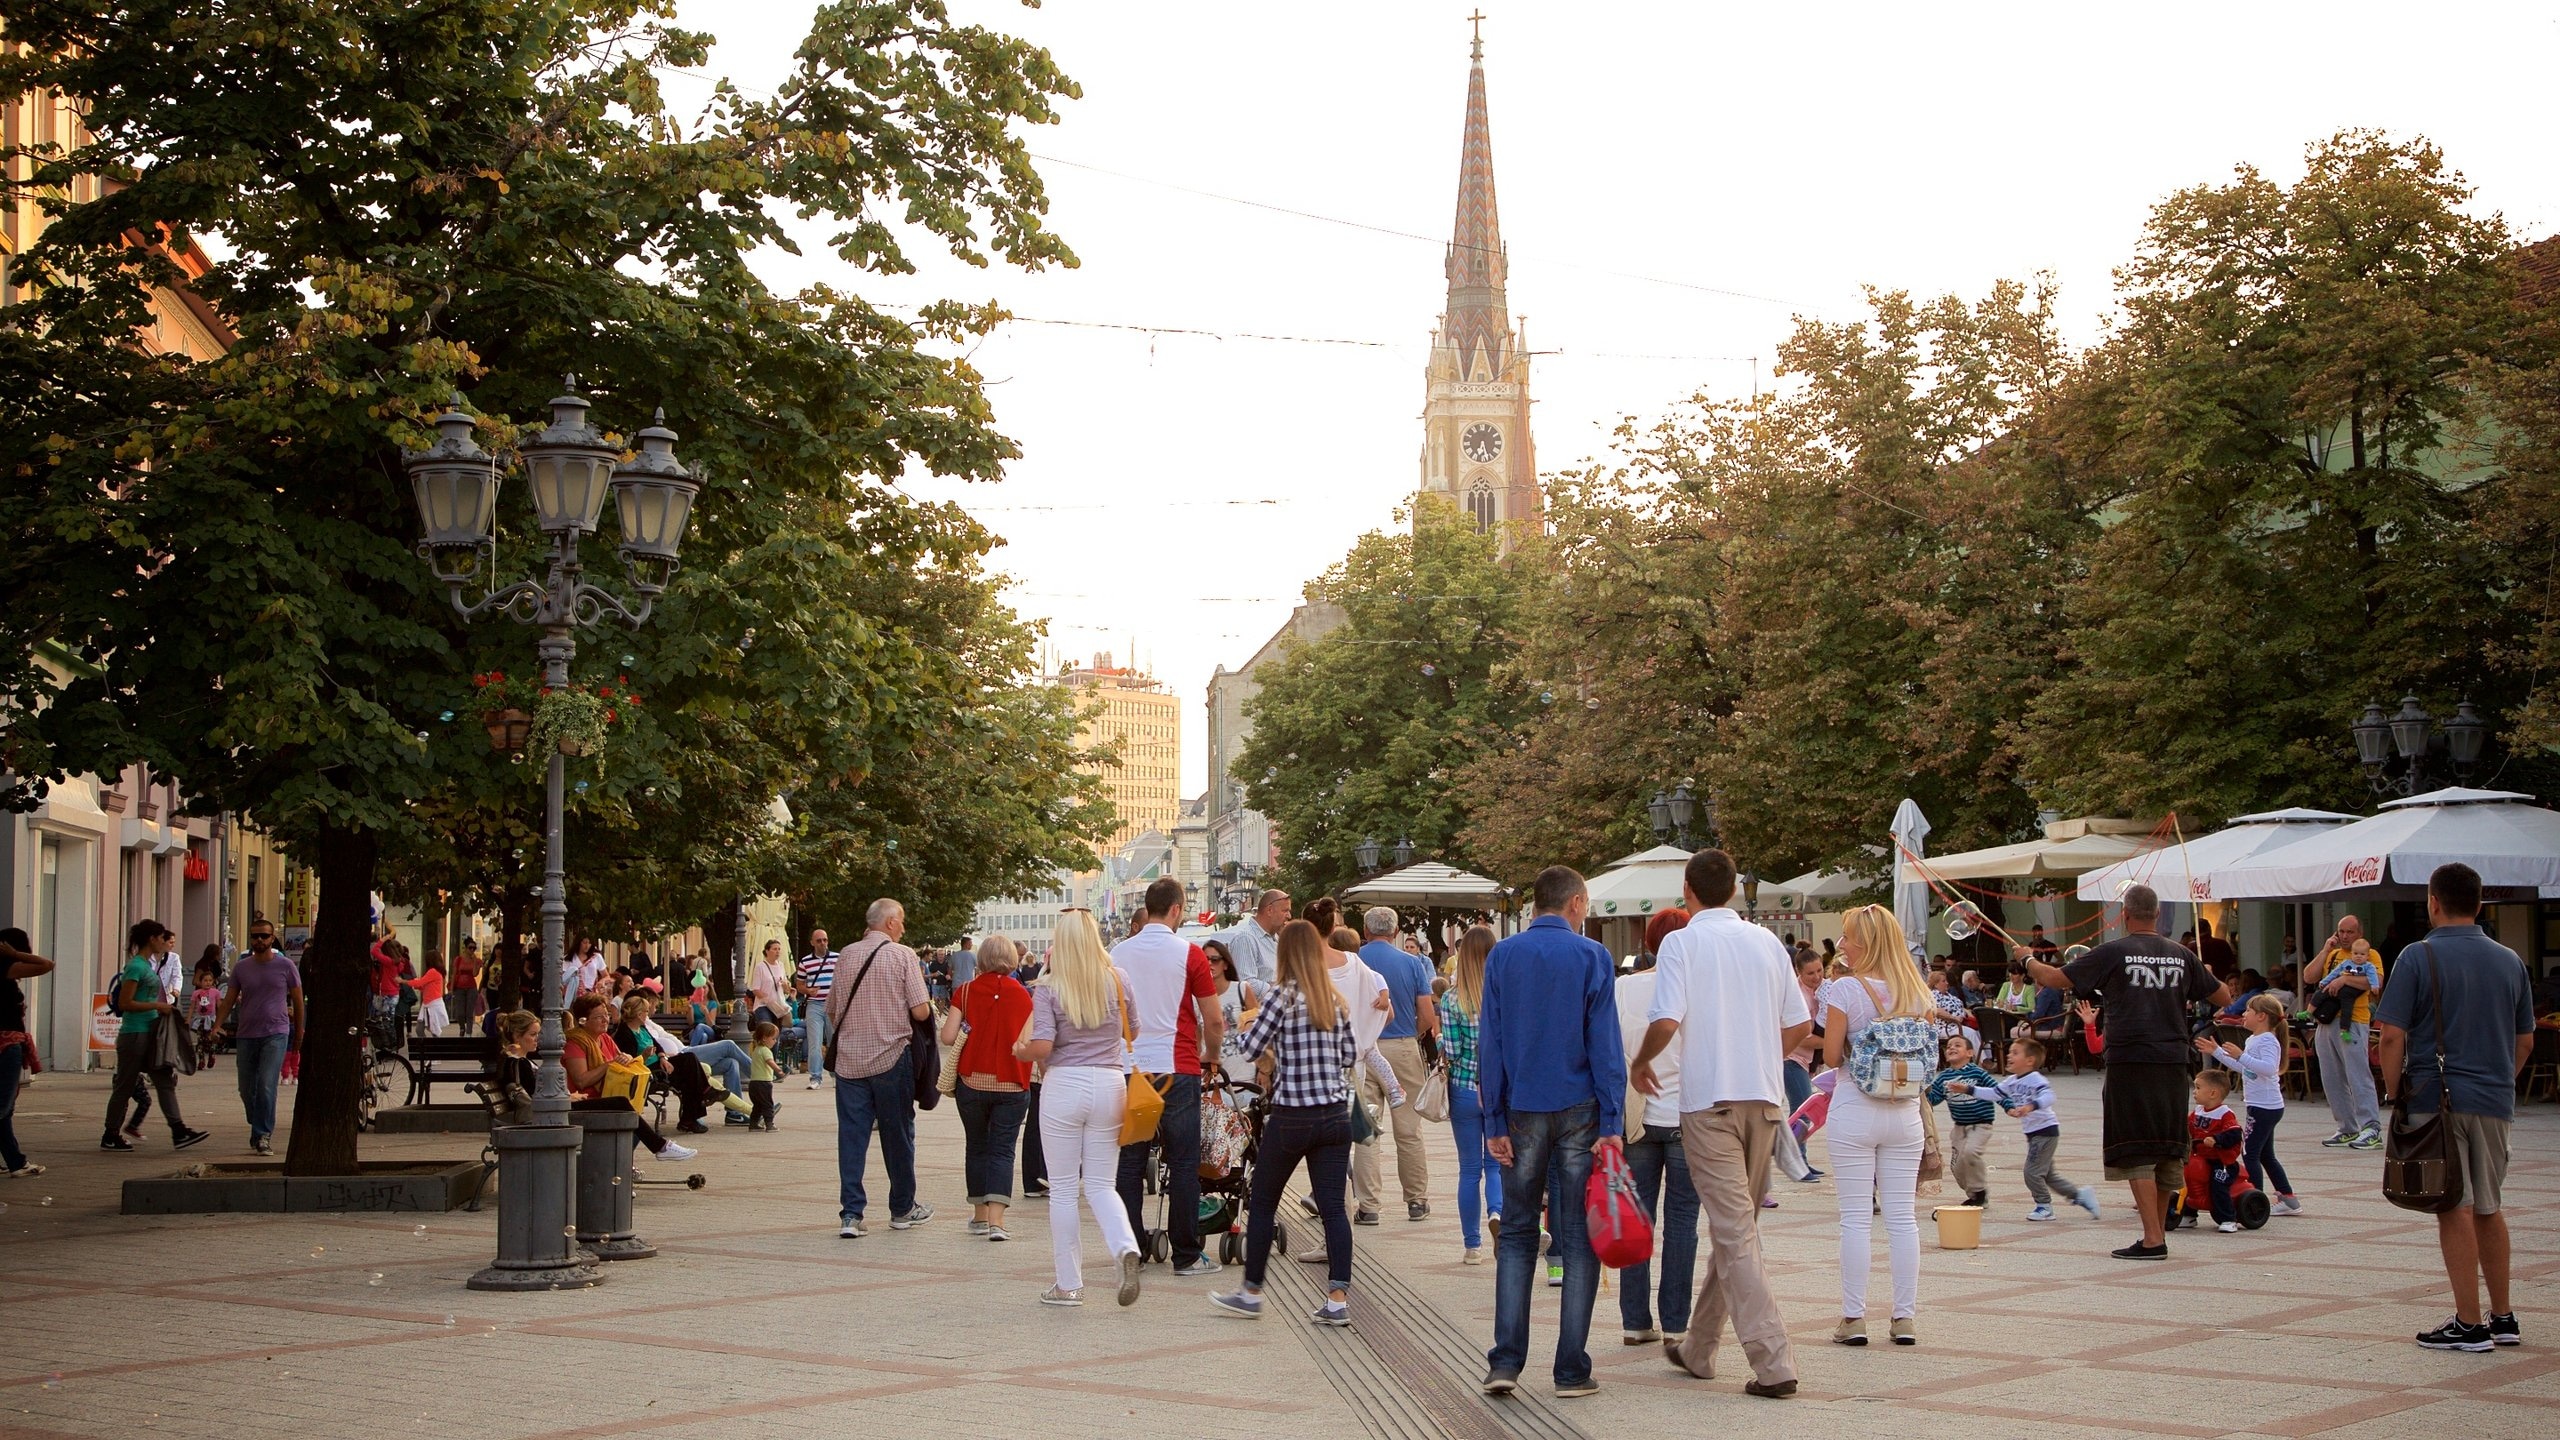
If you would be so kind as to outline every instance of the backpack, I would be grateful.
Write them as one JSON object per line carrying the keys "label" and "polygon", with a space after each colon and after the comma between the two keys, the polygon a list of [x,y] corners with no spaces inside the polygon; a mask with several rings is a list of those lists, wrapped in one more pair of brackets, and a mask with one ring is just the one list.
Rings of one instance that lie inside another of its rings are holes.
{"label": "backpack", "polygon": [[[1859,1090],[1872,1099],[1892,1101],[1920,1098],[1934,1077],[1940,1050],[1936,1028],[1928,1017],[1881,1016],[1853,1037],[1845,1069]],[[1867,981],[1870,995],[1874,996],[1872,983]]]}

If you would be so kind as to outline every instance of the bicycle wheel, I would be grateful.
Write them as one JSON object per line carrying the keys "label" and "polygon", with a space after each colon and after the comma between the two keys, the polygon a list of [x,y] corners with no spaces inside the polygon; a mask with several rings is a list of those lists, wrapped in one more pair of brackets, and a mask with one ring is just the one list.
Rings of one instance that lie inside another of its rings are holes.
{"label": "bicycle wheel", "polygon": [[371,1084],[365,1088],[374,1106],[413,1104],[416,1099],[416,1076],[414,1068],[406,1057],[395,1052],[377,1051],[373,1054],[370,1075]]}

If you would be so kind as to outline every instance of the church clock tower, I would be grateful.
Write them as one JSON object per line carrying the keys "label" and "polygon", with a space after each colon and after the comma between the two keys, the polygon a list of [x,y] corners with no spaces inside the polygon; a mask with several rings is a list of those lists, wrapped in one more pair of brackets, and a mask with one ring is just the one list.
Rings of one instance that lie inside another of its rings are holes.
{"label": "church clock tower", "polygon": [[1453,502],[1482,529],[1503,531],[1506,551],[1516,527],[1537,525],[1542,507],[1530,431],[1529,360],[1506,300],[1507,261],[1499,231],[1480,27],[1472,45],[1454,229],[1446,257],[1447,300],[1427,364],[1420,490]]}

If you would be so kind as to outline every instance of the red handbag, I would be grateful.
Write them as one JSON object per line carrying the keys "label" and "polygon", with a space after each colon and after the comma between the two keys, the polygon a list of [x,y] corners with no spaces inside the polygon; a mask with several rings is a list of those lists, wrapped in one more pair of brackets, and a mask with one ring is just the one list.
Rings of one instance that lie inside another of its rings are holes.
{"label": "red handbag", "polygon": [[1585,1192],[1587,1233],[1593,1253],[1607,1268],[1622,1269],[1650,1261],[1654,1247],[1653,1229],[1620,1148],[1613,1146],[1597,1151]]}

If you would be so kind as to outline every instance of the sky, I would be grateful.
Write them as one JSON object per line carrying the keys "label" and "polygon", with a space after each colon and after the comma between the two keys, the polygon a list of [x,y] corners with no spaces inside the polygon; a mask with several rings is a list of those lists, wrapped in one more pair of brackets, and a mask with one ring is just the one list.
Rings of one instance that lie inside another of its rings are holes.
{"label": "sky", "polygon": [[[1845,4],[1610,3],[1053,0],[1037,11],[991,0],[953,0],[954,14],[1043,44],[1084,88],[1058,125],[1027,131],[1077,269],[981,270],[922,254],[917,277],[863,277],[816,246],[762,263],[772,283],[826,282],[888,304],[993,299],[1019,316],[974,350],[1002,428],[1024,451],[999,484],[909,479],[912,494],[960,501],[1006,542],[994,557],[1022,614],[1044,619],[1057,657],[1136,659],[1183,697],[1184,789],[1205,786],[1204,689],[1216,666],[1238,667],[1285,620],[1303,585],[1393,514],[1417,483],[1423,363],[1445,292],[1441,252],[1452,223],[1472,10],[1480,9],[1510,301],[1532,350],[1535,442],[1544,472],[1600,456],[1621,416],[1653,417],[1692,394],[1750,395],[1797,315],[1855,319],[1865,287],[1978,297],[2000,278],[2057,280],[2066,334],[2094,340],[2149,206],[2178,188],[2224,182],[2243,163],[2290,182],[2307,143],[2349,126],[2433,139],[2525,240],[2560,230],[2560,179],[2540,106],[2560,43],[2553,7],[2455,3]],[[681,0],[680,22],[720,37],[708,70],[760,91],[779,83],[814,6],[801,0]]]}

